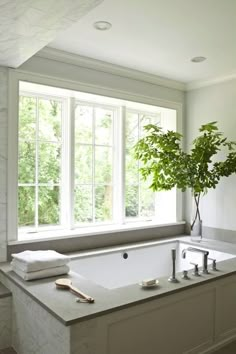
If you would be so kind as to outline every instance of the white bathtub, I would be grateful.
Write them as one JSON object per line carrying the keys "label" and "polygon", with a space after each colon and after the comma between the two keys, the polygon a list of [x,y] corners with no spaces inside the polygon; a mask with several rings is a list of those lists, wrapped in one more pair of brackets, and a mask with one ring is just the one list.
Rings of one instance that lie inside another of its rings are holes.
{"label": "white bathtub", "polygon": [[[202,247],[194,246],[183,242],[177,241],[172,242],[168,241],[159,243],[155,242],[145,244],[119,248],[89,253],[85,255],[74,256],[71,266],[72,270],[78,273],[84,277],[108,289],[113,289],[141,282],[143,280],[149,278],[158,278],[171,275],[172,269],[171,250],[176,248],[176,272],[193,268],[190,262],[198,263],[200,268],[202,265],[202,254],[187,252],[186,259],[181,258],[182,250],[190,246],[195,247],[209,251],[209,257],[216,259],[217,262],[236,257],[234,255],[220,252]],[[209,268],[211,262],[209,260]],[[123,258],[128,255],[128,258]]]}

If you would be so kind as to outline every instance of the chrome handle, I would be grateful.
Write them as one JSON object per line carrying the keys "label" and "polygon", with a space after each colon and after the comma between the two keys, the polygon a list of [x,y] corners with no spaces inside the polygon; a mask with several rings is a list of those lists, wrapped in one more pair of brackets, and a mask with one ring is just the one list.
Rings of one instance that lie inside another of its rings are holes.
{"label": "chrome handle", "polygon": [[198,266],[198,264],[193,262],[190,262],[191,265],[194,265],[194,270],[192,274],[195,276],[200,276]]}
{"label": "chrome handle", "polygon": [[216,267],[216,259],[210,258],[208,256],[208,260],[212,261],[212,269],[213,271],[217,271],[218,269]]}
{"label": "chrome handle", "polygon": [[187,270],[183,270],[183,272],[182,279],[189,280],[190,279],[188,275],[188,271]]}

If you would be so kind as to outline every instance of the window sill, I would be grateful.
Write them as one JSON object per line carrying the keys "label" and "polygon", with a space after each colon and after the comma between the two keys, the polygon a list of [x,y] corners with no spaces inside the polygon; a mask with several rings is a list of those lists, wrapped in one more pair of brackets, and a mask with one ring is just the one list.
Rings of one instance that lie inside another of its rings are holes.
{"label": "window sill", "polygon": [[62,230],[46,231],[35,233],[23,233],[18,235],[18,240],[8,242],[9,245],[13,245],[25,243],[31,243],[43,241],[58,240],[69,238],[78,238],[83,237],[104,235],[111,236],[114,234],[130,231],[135,231],[155,228],[159,229],[161,228],[175,226],[180,225],[184,225],[186,221],[182,221],[170,223],[159,223],[152,221],[147,222],[141,222],[129,223],[122,225],[110,225],[93,227],[73,230],[70,231],[66,230]]}

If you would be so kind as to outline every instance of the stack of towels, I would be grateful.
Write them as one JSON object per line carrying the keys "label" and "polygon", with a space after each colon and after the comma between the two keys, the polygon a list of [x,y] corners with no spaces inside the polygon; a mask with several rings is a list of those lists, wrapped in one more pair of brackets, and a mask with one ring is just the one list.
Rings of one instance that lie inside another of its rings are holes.
{"label": "stack of towels", "polygon": [[52,250],[48,250],[46,251],[26,251],[16,254],[12,254],[13,259],[11,263],[13,271],[25,280],[29,280],[38,279],[65,274],[67,274],[70,270],[68,264],[70,260],[69,257]]}

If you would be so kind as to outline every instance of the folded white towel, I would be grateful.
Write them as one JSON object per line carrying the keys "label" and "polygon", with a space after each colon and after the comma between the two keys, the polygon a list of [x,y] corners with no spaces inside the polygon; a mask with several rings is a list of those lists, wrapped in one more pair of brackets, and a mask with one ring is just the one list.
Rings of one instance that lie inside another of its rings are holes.
{"label": "folded white towel", "polygon": [[44,251],[24,251],[20,253],[14,254],[12,254],[14,265],[16,265],[21,271],[25,272],[29,272],[38,271],[49,268],[58,267],[64,265],[65,265],[70,261],[69,257],[52,250],[48,250]]}
{"label": "folded white towel", "polygon": [[36,279],[40,279],[49,277],[56,276],[64,274],[67,274],[70,270],[69,266],[65,265],[57,267],[51,268],[46,269],[38,271],[30,272],[27,273],[12,265],[12,270],[23,279],[27,281]]}

